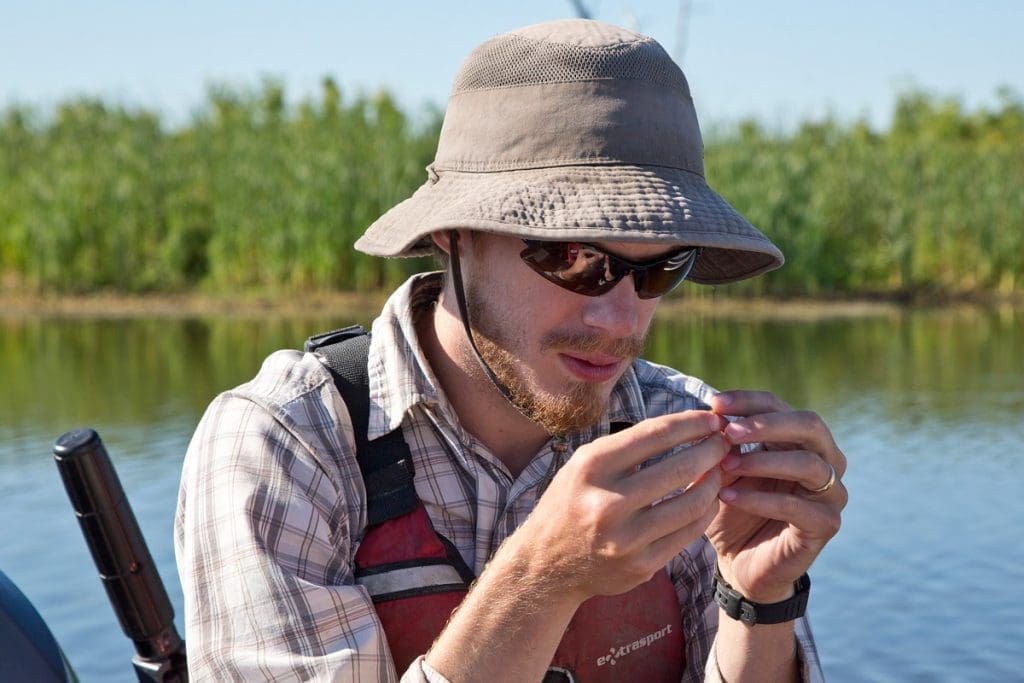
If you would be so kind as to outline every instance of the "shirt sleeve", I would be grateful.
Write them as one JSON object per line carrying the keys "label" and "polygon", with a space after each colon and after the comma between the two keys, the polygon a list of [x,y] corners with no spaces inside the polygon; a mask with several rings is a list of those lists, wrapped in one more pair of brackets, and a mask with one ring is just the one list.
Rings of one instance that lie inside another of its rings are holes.
{"label": "shirt sleeve", "polygon": [[692,543],[674,558],[669,568],[679,601],[685,646],[685,666],[682,683],[700,683],[705,680],[705,670],[716,633],[718,620],[717,607],[710,589],[714,565],[714,551],[707,539],[702,537]]}
{"label": "shirt sleeve", "polygon": [[[713,598],[713,581],[715,561],[715,552],[709,541],[704,536],[693,543],[675,557],[670,567],[670,573],[680,601],[686,649],[686,665],[682,683],[724,683],[717,660],[715,646],[718,625],[719,609]],[[794,627],[801,680],[807,683],[824,683],[824,678],[809,621],[805,616],[796,620]]]}
{"label": "shirt sleeve", "polygon": [[[794,627],[797,648],[798,668],[800,672],[800,680],[805,683],[824,683],[825,681],[808,619],[804,616],[796,620]],[[706,667],[704,680],[708,683],[725,683],[717,659],[716,648],[712,645]]]}
{"label": "shirt sleeve", "polygon": [[185,596],[185,619],[190,673],[194,680],[396,681],[397,677],[380,623],[365,590],[353,582],[350,518],[343,482],[324,462],[289,416],[237,393],[219,396],[203,417],[186,455],[175,525],[176,558]]}
{"label": "shirt sleeve", "polygon": [[425,660],[423,656],[419,656],[411,665],[409,669],[402,677],[400,683],[450,683],[447,678],[432,668]]}

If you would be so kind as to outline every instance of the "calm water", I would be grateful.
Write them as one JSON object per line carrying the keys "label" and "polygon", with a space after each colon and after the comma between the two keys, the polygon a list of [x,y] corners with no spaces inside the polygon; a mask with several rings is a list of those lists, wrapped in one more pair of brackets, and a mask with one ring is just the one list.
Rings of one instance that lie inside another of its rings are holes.
{"label": "calm water", "polygon": [[[658,321],[649,356],[701,376],[719,387],[771,388],[795,405],[814,408],[827,418],[851,463],[846,482],[852,494],[842,531],[816,563],[810,610],[827,676],[834,681],[1024,681],[1024,598],[1020,587],[1024,584],[1024,469],[1020,465],[1024,428],[1024,311],[912,312],[856,319],[742,322],[701,317]],[[171,529],[181,459],[196,421],[214,393],[249,378],[269,350],[299,346],[307,334],[349,321],[271,320],[0,321],[0,567],[29,595],[51,627],[83,681],[132,681],[131,644],[121,633],[98,580],[48,451],[55,437],[70,427],[95,426],[108,446],[179,614],[182,600],[174,568]]]}

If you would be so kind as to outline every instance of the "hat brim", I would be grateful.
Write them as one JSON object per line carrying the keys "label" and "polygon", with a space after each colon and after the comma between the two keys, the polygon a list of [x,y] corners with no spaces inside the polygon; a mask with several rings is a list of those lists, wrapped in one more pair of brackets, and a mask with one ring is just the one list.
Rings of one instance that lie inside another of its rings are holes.
{"label": "hat brim", "polygon": [[785,263],[782,252],[710,187],[700,175],[675,168],[645,166],[597,165],[556,167],[480,173],[444,171],[375,221],[354,246],[364,253],[389,257],[410,257],[430,253],[430,232],[461,228],[543,240],[610,241],[695,246],[704,248],[689,279],[703,284],[722,284],[749,278],[774,269]]}

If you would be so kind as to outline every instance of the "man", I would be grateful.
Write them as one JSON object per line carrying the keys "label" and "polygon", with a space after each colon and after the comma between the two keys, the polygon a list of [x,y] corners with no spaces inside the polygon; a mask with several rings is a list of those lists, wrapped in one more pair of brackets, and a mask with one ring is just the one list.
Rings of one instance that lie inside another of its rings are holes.
{"label": "man", "polygon": [[[705,283],[732,282],[782,265],[780,251],[704,183],[700,132],[685,78],[659,45],[648,38],[594,21],[561,21],[530,27],[489,40],[471,54],[455,80],[434,164],[423,187],[373,224],[355,246],[372,255],[405,256],[437,249],[447,260],[447,273],[416,276],[395,292],[374,324],[368,354],[368,430],[361,438],[355,399],[343,400],[321,354],[281,351],[270,356],[254,380],[218,398],[203,417],[186,458],[175,533],[192,674],[203,679],[427,680],[431,681],[766,680],[820,679],[821,673],[803,613],[809,587],[804,572],[840,526],[845,460],[817,415],[793,411],[773,394],[749,391],[716,392],[694,378],[636,359],[660,297],[687,277]],[[400,516],[369,513],[382,487],[361,473],[356,457],[389,438],[397,433],[412,462],[415,509]]]}

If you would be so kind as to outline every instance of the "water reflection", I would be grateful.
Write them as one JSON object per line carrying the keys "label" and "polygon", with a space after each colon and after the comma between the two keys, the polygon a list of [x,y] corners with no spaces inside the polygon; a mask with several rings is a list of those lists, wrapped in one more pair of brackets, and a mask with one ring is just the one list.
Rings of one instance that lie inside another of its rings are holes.
{"label": "water reflection", "polygon": [[1024,314],[1011,310],[989,311],[966,309],[947,312],[913,311],[868,318],[840,318],[809,321],[762,320],[742,321],[711,318],[661,321],[652,337],[650,356],[704,378],[717,387],[770,388],[793,405],[811,407],[827,415],[852,407],[858,415],[866,411],[909,422],[924,420],[995,422],[1024,412]]}
{"label": "water reflection", "polygon": [[0,395],[0,411],[6,425],[28,424],[43,429],[64,430],[69,424],[88,423],[135,425],[162,422],[169,415],[198,415],[216,392],[251,378],[268,352],[281,347],[299,347],[310,331],[330,328],[330,321],[188,319],[184,320],[26,320],[0,321],[0,376],[5,390]]}
{"label": "water reflection", "polygon": [[[796,406],[809,406],[826,413],[854,404],[911,421],[926,419],[993,421],[1024,413],[1024,315],[1014,311],[961,310],[950,312],[910,312],[869,318],[799,321],[722,319],[704,315],[656,320],[646,356],[706,379],[716,387],[770,388]],[[215,393],[249,379],[269,352],[278,348],[298,348],[309,333],[353,322],[345,320],[286,320],[189,319],[185,320],[10,320],[0,322],[0,413],[6,426],[29,425],[42,430],[62,430],[70,424],[91,423],[136,425],[161,422],[174,415],[198,416]]]}

